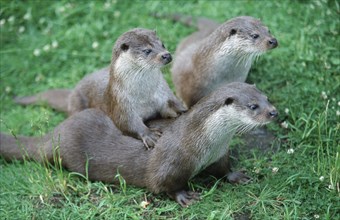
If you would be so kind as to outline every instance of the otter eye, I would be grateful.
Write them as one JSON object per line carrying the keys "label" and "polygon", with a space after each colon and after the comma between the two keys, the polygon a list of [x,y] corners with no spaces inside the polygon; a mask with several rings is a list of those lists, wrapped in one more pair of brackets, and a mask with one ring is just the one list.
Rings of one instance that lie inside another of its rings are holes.
{"label": "otter eye", "polygon": [[152,51],[151,49],[147,49],[143,50],[143,53],[145,53],[145,55],[149,55]]}
{"label": "otter eye", "polygon": [[250,104],[248,107],[252,110],[256,110],[259,106],[256,104]]}
{"label": "otter eye", "polygon": [[163,44],[162,43],[162,48],[166,49],[165,48],[165,45]]}
{"label": "otter eye", "polygon": [[257,34],[251,34],[251,37],[254,39],[256,39],[260,36]]}

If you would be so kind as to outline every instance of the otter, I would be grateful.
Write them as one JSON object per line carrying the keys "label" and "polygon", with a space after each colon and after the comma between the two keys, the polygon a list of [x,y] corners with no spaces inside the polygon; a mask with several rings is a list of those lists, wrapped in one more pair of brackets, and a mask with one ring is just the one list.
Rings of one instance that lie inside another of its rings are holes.
{"label": "otter", "polygon": [[228,143],[233,137],[235,133],[244,133],[258,126],[264,125],[275,119],[278,114],[275,108],[268,100],[255,86],[244,83],[235,82],[221,87],[202,99],[187,112],[174,119],[153,120],[148,123],[149,127],[161,130],[163,134],[158,140],[154,149],[146,151],[141,141],[129,136],[125,136],[115,125],[105,113],[98,109],[88,109],[77,113],[67,119],[62,123],[51,133],[41,138],[18,136],[17,138],[2,133],[0,137],[0,155],[7,160],[27,158],[42,162],[47,161],[53,163],[53,152],[57,144],[63,166],[69,170],[83,174],[88,170],[88,176],[90,180],[117,183],[115,176],[118,174],[125,179],[126,183],[140,187],[144,187],[154,193],[165,193],[178,202],[181,206],[185,207],[199,199],[199,193],[187,190],[187,182],[193,177],[204,170],[219,178],[226,176],[227,180],[236,183],[247,182],[250,178],[241,172],[231,172],[229,165],[228,152]]}
{"label": "otter", "polygon": [[[229,20],[221,24],[205,18],[198,18],[196,26],[199,30],[180,42],[176,49],[174,62],[171,69],[172,77],[177,95],[181,98],[188,107],[192,106],[200,99],[223,84],[231,82],[245,82],[253,61],[261,54],[278,46],[278,41],[271,35],[269,30],[261,21],[249,16],[240,16]],[[195,23],[191,17],[184,17],[177,15],[172,15],[171,20],[180,21],[185,24],[191,26]]]}
{"label": "otter", "polygon": [[66,96],[69,92],[67,112],[71,115],[87,108],[98,108],[107,113],[119,129],[126,134],[131,135],[142,140],[147,148],[153,147],[160,135],[159,131],[149,129],[143,122],[159,115],[164,118],[171,118],[176,117],[183,112],[187,110],[184,106],[173,93],[162,75],[161,68],[172,61],[172,57],[154,31],[140,28],[136,28],[126,32],[118,38],[113,48],[112,59],[110,67],[99,70],[83,78],[72,91],[59,89],[44,92],[32,97],[24,97],[16,99],[17,103],[28,104],[34,103],[38,98],[46,101],[61,110],[65,109]]}

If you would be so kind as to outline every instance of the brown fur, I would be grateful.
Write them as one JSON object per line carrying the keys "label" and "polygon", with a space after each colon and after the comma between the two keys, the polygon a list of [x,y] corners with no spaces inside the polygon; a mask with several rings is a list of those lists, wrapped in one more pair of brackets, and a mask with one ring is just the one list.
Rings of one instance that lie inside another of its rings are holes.
{"label": "brown fur", "polygon": [[[104,68],[89,75],[80,81],[76,87],[68,96],[68,113],[71,115],[87,108],[98,108],[107,113],[119,129],[125,133],[131,135],[142,140],[147,148],[153,147],[160,134],[158,131],[150,130],[143,122],[158,116],[165,118],[179,116],[177,115],[187,110],[179,100],[178,100],[170,89],[164,78],[160,69],[172,60],[170,53],[166,50],[154,31],[140,28],[136,28],[125,33],[118,38],[113,49],[111,64],[109,68]],[[18,98],[17,102],[24,104],[31,103],[39,99],[46,101],[58,109],[64,109],[65,105],[65,100],[61,99],[56,100],[55,97],[59,97],[62,90],[55,90],[38,94],[38,96]]]}
{"label": "brown fur", "polygon": [[32,96],[16,97],[14,100],[17,104],[24,105],[24,106],[41,103],[45,103],[57,110],[66,113],[68,113],[68,104],[67,99],[71,93],[73,91],[70,89],[54,89],[46,91],[45,91]]}
{"label": "brown fur", "polygon": [[[253,61],[256,57],[265,52],[278,46],[277,40],[270,34],[267,27],[258,20],[252,17],[243,16],[231,19],[220,25],[217,23],[208,19],[202,18],[197,19],[197,26],[199,30],[186,38],[179,44],[176,50],[175,57],[171,70],[174,83],[176,89],[176,93],[185,103],[189,107],[194,104],[203,97],[223,84],[236,81],[240,82],[244,82],[247,76]],[[183,23],[191,25],[194,23],[191,18],[186,18]],[[171,19],[181,21],[180,16],[176,16]]]}
{"label": "brown fur", "polygon": [[[124,178],[127,184],[148,188],[151,192],[158,193],[165,192],[183,206],[187,206],[199,198],[198,194],[186,190],[188,180],[206,168],[210,172],[218,177],[227,176],[229,181],[238,183],[248,181],[249,177],[239,172],[230,172],[228,154],[228,143],[236,132],[245,132],[257,126],[263,125],[273,120],[277,115],[275,108],[267,101],[267,97],[253,86],[243,83],[232,83],[222,87],[203,99],[187,112],[176,119],[155,121],[150,122],[149,126],[163,132],[154,149],[150,151],[146,151],[141,141],[123,134],[102,111],[94,109],[88,109],[73,115],[60,124],[52,133],[42,138],[17,137],[17,141],[9,135],[1,134],[0,139],[0,155],[8,160],[14,159],[31,158],[40,161],[53,161],[52,157],[55,146],[59,145],[59,154],[62,159],[62,165],[71,171],[85,174],[87,162],[89,179],[107,182],[117,182],[116,176],[117,172]],[[18,148],[18,142],[23,144]]]}

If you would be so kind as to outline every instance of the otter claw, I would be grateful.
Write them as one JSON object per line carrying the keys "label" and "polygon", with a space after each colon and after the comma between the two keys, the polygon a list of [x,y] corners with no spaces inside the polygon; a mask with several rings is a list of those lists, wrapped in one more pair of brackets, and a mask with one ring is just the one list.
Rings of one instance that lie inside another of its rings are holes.
{"label": "otter claw", "polygon": [[148,150],[154,147],[155,143],[155,141],[151,138],[148,136],[144,137],[143,136],[142,140],[144,144],[144,145],[147,149]]}
{"label": "otter claw", "polygon": [[147,149],[148,150],[154,147],[155,145],[155,144],[161,135],[162,133],[160,131],[154,130],[150,130],[152,131],[149,135],[145,135],[141,138],[144,144],[144,145]]}
{"label": "otter claw", "polygon": [[176,106],[177,107],[173,110],[179,115],[180,115],[188,111],[188,109],[182,105],[180,105]]}
{"label": "otter claw", "polygon": [[169,102],[169,106],[172,110],[178,114],[181,114],[187,111],[188,111],[187,107],[182,104],[183,103],[177,100],[172,100],[170,101]]}
{"label": "otter claw", "polygon": [[152,128],[150,129],[153,135],[157,136],[158,139],[162,134],[163,133],[159,130],[155,128]]}
{"label": "otter claw", "polygon": [[190,191],[185,191],[184,190],[177,192],[175,195],[175,200],[183,207],[187,207],[196,201],[200,200],[200,194],[196,192]]}
{"label": "otter claw", "polygon": [[239,171],[235,171],[237,172],[232,172],[227,175],[227,180],[232,184],[246,184],[250,182],[251,181],[251,177],[250,177],[243,173]]}

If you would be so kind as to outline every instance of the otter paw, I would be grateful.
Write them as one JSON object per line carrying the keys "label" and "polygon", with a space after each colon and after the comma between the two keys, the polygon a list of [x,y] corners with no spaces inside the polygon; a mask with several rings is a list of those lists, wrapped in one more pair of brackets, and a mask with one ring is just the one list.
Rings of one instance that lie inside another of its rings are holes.
{"label": "otter paw", "polygon": [[172,107],[175,112],[179,114],[186,113],[184,112],[188,111],[188,107],[187,109],[180,101],[176,101],[176,103],[175,101]]}
{"label": "otter paw", "polygon": [[227,180],[232,184],[246,184],[250,182],[251,181],[251,177],[248,176],[242,172],[238,171],[234,172],[232,172],[227,175]]}
{"label": "otter paw", "polygon": [[200,193],[195,192],[191,191],[187,191],[181,190],[183,191],[176,192],[175,197],[176,202],[180,204],[183,207],[187,207],[196,201],[200,200]]}
{"label": "otter paw", "polygon": [[161,135],[161,134],[162,133],[157,130],[152,130],[146,135],[141,136],[142,142],[143,140],[144,145],[147,149],[148,150],[154,147],[155,145],[155,144]]}
{"label": "otter paw", "polygon": [[160,113],[163,118],[175,118],[177,117],[188,110],[180,101],[176,100],[169,100],[168,103],[168,105],[164,107],[164,108]]}
{"label": "otter paw", "polygon": [[153,136],[154,134],[156,137],[157,140],[162,134],[161,130],[160,130],[156,128],[150,128],[150,130]]}
{"label": "otter paw", "polygon": [[161,112],[160,113],[162,118],[175,118],[179,115],[172,109],[168,108],[169,109],[166,109]]}

